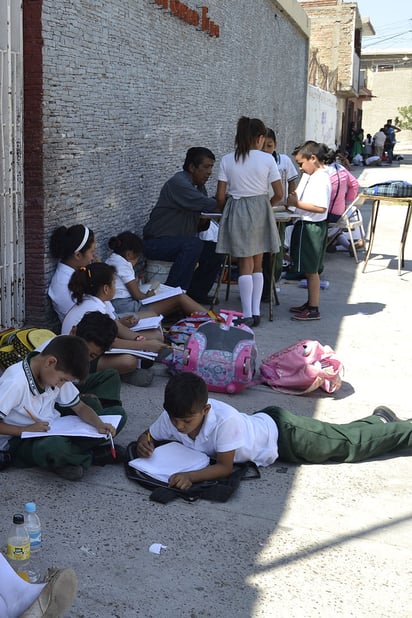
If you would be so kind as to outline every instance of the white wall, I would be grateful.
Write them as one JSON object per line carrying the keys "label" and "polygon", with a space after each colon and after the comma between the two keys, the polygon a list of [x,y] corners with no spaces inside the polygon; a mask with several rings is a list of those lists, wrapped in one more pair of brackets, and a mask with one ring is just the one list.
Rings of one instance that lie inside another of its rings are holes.
{"label": "white wall", "polygon": [[335,147],[337,128],[337,100],[335,95],[308,84],[307,101],[306,116],[305,139],[309,139],[324,143],[331,147]]}

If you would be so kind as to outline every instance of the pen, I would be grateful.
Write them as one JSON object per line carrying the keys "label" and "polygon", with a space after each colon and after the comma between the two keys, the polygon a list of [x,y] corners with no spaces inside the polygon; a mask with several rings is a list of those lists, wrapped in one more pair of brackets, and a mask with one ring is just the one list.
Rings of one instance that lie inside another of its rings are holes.
{"label": "pen", "polygon": [[25,411],[35,423],[36,423],[41,421],[25,406],[23,406],[23,407]]}
{"label": "pen", "polygon": [[117,454],[115,448],[112,434],[110,433],[109,432],[109,437],[111,444],[111,454],[114,460],[115,459],[117,458]]}

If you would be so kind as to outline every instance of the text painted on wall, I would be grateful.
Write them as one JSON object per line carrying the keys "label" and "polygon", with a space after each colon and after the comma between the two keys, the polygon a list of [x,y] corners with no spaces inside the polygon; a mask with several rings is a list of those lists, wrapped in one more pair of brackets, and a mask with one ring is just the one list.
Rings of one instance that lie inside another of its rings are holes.
{"label": "text painted on wall", "polygon": [[193,26],[206,33],[211,37],[219,38],[220,34],[219,25],[210,19],[208,15],[208,6],[200,6],[200,12],[194,9],[192,9],[184,3],[178,0],[154,0],[155,4],[161,8],[168,11],[173,15],[188,24]]}

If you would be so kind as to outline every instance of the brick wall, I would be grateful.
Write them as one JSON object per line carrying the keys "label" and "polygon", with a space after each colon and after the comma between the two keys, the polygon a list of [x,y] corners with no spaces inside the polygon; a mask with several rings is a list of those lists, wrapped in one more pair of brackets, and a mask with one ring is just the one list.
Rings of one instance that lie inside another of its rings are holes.
{"label": "brick wall", "polygon": [[[43,0],[42,29],[43,41],[43,117],[44,247],[46,252],[50,235],[55,227],[80,222],[90,225],[97,235],[99,253],[105,258],[108,236],[128,228],[140,233],[162,185],[182,164],[187,147],[204,144],[215,152],[217,161],[214,177],[209,182],[209,192],[214,193],[219,158],[232,149],[237,119],[242,114],[260,117],[277,131],[280,148],[288,153],[304,136],[307,75],[307,37],[277,4],[269,0],[208,0],[208,17],[219,26],[220,37],[210,36],[159,7],[156,0]],[[45,281],[49,280],[55,265],[48,257],[45,263]],[[39,301],[32,297],[27,299],[27,314]],[[200,11],[195,0],[185,0],[192,10]],[[38,298],[44,299],[44,289],[38,289]]]}

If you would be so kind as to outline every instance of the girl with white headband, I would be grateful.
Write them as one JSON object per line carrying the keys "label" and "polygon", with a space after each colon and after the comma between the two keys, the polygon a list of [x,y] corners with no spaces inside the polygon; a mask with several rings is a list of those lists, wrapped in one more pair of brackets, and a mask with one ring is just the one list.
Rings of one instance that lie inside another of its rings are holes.
{"label": "girl with white headband", "polygon": [[95,252],[96,248],[96,243],[93,231],[83,224],[77,224],[68,228],[64,226],[57,228],[53,233],[50,242],[50,251],[53,257],[59,259],[59,261],[47,291],[60,321],[63,322],[65,316],[74,304],[68,286],[72,274],[81,267],[87,265],[96,260]]}

